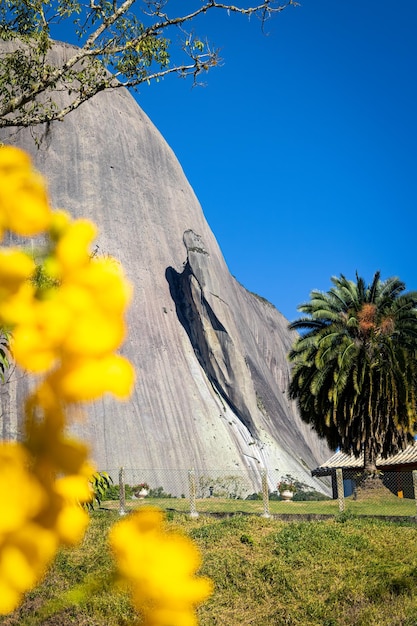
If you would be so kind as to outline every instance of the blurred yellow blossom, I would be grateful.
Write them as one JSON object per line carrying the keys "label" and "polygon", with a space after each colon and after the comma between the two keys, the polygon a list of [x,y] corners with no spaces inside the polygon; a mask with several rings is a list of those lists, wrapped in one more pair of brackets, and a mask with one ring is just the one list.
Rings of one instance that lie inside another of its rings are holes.
{"label": "blurred yellow blossom", "polygon": [[[134,374],[131,363],[115,354],[125,335],[124,315],[130,298],[131,289],[119,265],[115,261],[92,258],[90,247],[96,232],[96,225],[86,220],[74,220],[66,212],[50,210],[44,179],[32,169],[30,157],[15,147],[0,147],[0,239],[6,229],[23,236],[44,235],[45,242],[40,274],[30,254],[19,248],[0,248],[0,325],[12,331],[12,351],[15,362],[29,372],[44,374],[26,400],[25,438],[22,443],[0,444],[0,486],[7,497],[7,506],[0,517],[0,615],[12,611],[19,603],[23,594],[38,583],[60,545],[73,545],[82,539],[90,517],[80,505],[92,500],[90,478],[95,470],[88,461],[88,450],[84,443],[67,436],[68,405],[73,402],[95,399],[108,392],[126,397],[133,387]],[[36,280],[37,271],[43,281]]]}
{"label": "blurred yellow blossom", "polygon": [[57,241],[55,252],[55,257],[60,266],[62,274],[72,271],[78,270],[87,264],[90,259],[89,247],[96,235],[96,226],[91,222],[84,219],[80,219],[75,221],[69,221],[66,228],[62,228],[61,235]]}
{"label": "blurred yellow blossom", "polygon": [[132,391],[135,377],[133,368],[129,361],[122,356],[111,354],[100,358],[84,358],[69,360],[61,367],[53,371],[48,377],[47,382],[52,385],[66,402],[85,402],[94,400],[109,392],[121,399],[127,399]]}
{"label": "blurred yellow blossom", "polygon": [[[19,249],[0,249],[0,327],[11,329],[13,336],[12,352],[17,364],[29,372],[42,375],[25,402],[25,437],[23,443],[5,443],[0,445],[0,487],[8,502],[0,517],[0,615],[15,609],[26,592],[37,584],[61,545],[73,546],[82,539],[89,519],[81,504],[89,502],[92,496],[90,478],[95,470],[89,462],[86,444],[67,436],[69,406],[73,403],[95,400],[107,392],[125,400],[133,389],[135,374],[129,361],[116,353],[125,336],[125,312],[131,297],[131,287],[120,264],[112,258],[93,258],[90,247],[96,232],[96,226],[87,220],[73,220],[67,212],[50,210],[44,180],[32,168],[29,156],[17,148],[3,146],[0,150],[0,240],[7,229],[21,236],[45,235],[46,243],[40,266],[36,267],[30,255]],[[166,531],[162,514],[155,509],[145,509],[119,522],[111,532],[111,544],[121,575],[131,586],[134,606],[141,612],[146,626],[193,626],[197,623],[195,607],[211,594],[211,581],[194,575],[200,566],[200,555],[192,541],[183,536]]]}
{"label": "blurred yellow blossom", "polygon": [[17,292],[22,285],[30,278],[34,271],[35,267],[35,263],[27,254],[16,248],[9,248],[0,250],[0,301]]}
{"label": "blurred yellow blossom", "polygon": [[[61,507],[59,514],[56,521],[56,531],[62,544],[69,546],[73,546],[79,543],[83,538],[84,534],[89,522],[89,514],[75,502]],[[86,502],[91,500],[91,492],[90,495]]]}
{"label": "blurred yellow blossom", "polygon": [[78,276],[78,283],[93,293],[98,305],[104,311],[113,315],[120,315],[130,303],[132,292],[132,287],[125,277],[122,265],[116,259],[107,257],[96,259],[86,267],[84,272]]}
{"label": "blurred yellow blossom", "polygon": [[[45,372],[62,363],[59,378],[77,375],[75,370],[79,368],[86,372],[93,364],[91,358],[98,358],[97,365],[101,372],[99,377],[90,372],[84,386],[91,382],[91,392],[67,393],[65,398],[72,401],[95,399],[107,391],[113,392],[112,385],[117,395],[127,397],[132,385],[133,371],[125,365],[121,369],[119,360],[110,359],[123,340],[126,332],[124,315],[131,296],[131,288],[123,273],[121,266],[112,259],[92,259],[89,247],[96,228],[87,220],[72,220],[60,212],[59,227],[55,226],[54,245],[44,265],[44,272],[52,271],[51,280],[55,281],[54,286],[37,293],[34,288],[30,291],[27,284],[13,299],[13,308],[9,299],[0,304],[0,315],[10,325],[14,325],[14,357],[20,366],[31,372]],[[10,262],[3,270],[6,285],[18,283]],[[111,385],[109,380],[95,380],[108,373],[110,365],[116,376],[115,384]],[[129,379],[129,383],[121,393],[121,370]],[[30,265],[23,276],[29,275]],[[18,277],[22,281],[22,272]]]}
{"label": "blurred yellow blossom", "polygon": [[134,607],[143,614],[145,626],[193,626],[198,624],[194,608],[212,594],[212,585],[209,579],[194,576],[200,565],[200,555],[196,546],[189,538],[166,530],[161,512],[149,507],[138,511],[114,525],[110,532],[110,542],[121,577],[130,585]]}
{"label": "blurred yellow blossom", "polygon": [[7,496],[7,505],[2,511],[0,522],[0,614],[9,612],[15,608],[20,601],[23,594],[39,582],[60,544],[73,545],[81,539],[88,522],[88,514],[79,506],[79,502],[88,501],[91,496],[89,486],[88,477],[81,475],[65,476],[57,480],[53,472],[60,467],[51,463],[47,463],[40,453],[38,457],[30,455],[25,446],[19,443],[2,443],[0,447],[0,487]]}
{"label": "blurred yellow blossom", "polygon": [[48,227],[51,217],[51,211],[48,200],[45,182],[41,176],[32,169],[30,157],[24,151],[12,146],[0,146],[0,240],[5,230],[10,230],[18,235],[29,236],[38,234]]}
{"label": "blurred yellow blossom", "polygon": [[54,533],[28,520],[27,523],[2,536],[0,540],[0,614],[6,614],[12,611],[20,602],[24,593],[36,585],[40,580],[55,554],[57,547],[57,540]]}
{"label": "blurred yellow blossom", "polygon": [[9,532],[24,523],[27,518],[33,518],[42,508],[46,501],[47,496],[45,491],[28,469],[29,457],[23,446],[16,443],[11,443],[2,442],[0,446],[0,489],[3,494],[7,493],[7,506],[2,507],[2,512],[0,516],[0,537],[4,537]]}

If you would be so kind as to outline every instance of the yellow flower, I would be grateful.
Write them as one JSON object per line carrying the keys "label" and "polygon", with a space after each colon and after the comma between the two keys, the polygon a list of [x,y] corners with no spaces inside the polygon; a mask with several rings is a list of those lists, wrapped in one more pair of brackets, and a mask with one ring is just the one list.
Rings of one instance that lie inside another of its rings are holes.
{"label": "yellow flower", "polygon": [[48,480],[40,481],[34,469],[34,460],[19,443],[2,443],[0,447],[0,487],[8,504],[2,508],[0,519],[0,613],[6,613],[16,608],[23,594],[37,583],[55,554],[58,541],[57,529],[44,527],[39,521],[50,506],[51,502]]}
{"label": "yellow flower", "polygon": [[67,272],[77,270],[84,266],[89,262],[91,257],[90,248],[91,243],[96,235],[96,228],[94,224],[88,220],[83,219],[79,219],[69,223],[57,243],[55,251],[55,256],[63,274]]}
{"label": "yellow flower", "polygon": [[24,526],[4,537],[0,541],[0,614],[7,614],[16,608],[21,600],[24,593],[33,587],[40,581],[56,552],[57,544],[55,534],[29,521]]}
{"label": "yellow flower", "polygon": [[0,517],[0,537],[7,533],[20,527],[29,518],[33,518],[42,508],[46,502],[47,497],[45,491],[29,470],[30,459],[23,446],[16,442],[0,443],[0,489],[8,503],[2,509]]}
{"label": "yellow flower", "polygon": [[35,267],[33,260],[28,257],[25,253],[15,248],[0,249],[0,324],[7,326],[13,326],[17,323],[31,316],[31,306],[34,295],[34,290],[31,284],[28,282],[34,271]]}
{"label": "yellow flower", "polygon": [[41,287],[34,285],[35,265],[29,255],[17,249],[0,250],[0,326],[11,328],[13,335],[12,353],[18,365],[31,372],[45,374],[25,403],[25,440],[23,444],[0,444],[0,487],[8,502],[0,516],[0,613],[7,613],[16,608],[24,593],[37,584],[61,544],[73,545],[81,540],[90,518],[80,505],[91,500],[92,492],[89,480],[94,470],[88,462],[88,450],[84,444],[66,436],[69,403],[95,399],[108,392],[125,399],[130,393],[134,383],[134,372],[130,362],[113,352],[120,346],[125,334],[124,313],[131,296],[131,289],[119,264],[112,259],[91,259],[90,246],[96,232],[95,225],[86,220],[74,220],[64,211],[51,212],[43,178],[32,169],[30,157],[15,147],[0,148],[0,240],[4,230],[9,229],[20,235],[31,236],[46,231],[47,242],[42,260],[42,275],[48,278]]}
{"label": "yellow flower", "polygon": [[35,325],[24,325],[16,328],[13,337],[13,355],[18,365],[31,372],[42,372],[51,368],[55,362],[56,356],[56,351],[43,342],[42,334],[38,330]]}
{"label": "yellow flower", "polygon": [[59,288],[51,290],[51,296],[45,300],[28,302],[30,314],[28,312],[25,319],[22,314],[20,322],[14,330],[13,351],[16,362],[23,368],[32,372],[41,372],[50,369],[61,355],[63,343],[67,340],[68,334],[72,326],[77,323],[76,315],[59,299]]}
{"label": "yellow flower", "polygon": [[62,209],[57,209],[52,212],[51,220],[49,225],[48,232],[51,241],[56,243],[64,234],[68,228],[72,220],[70,214],[66,211]]}
{"label": "yellow flower", "polygon": [[131,300],[132,288],[124,275],[122,266],[114,258],[106,258],[102,259],[93,259],[83,272],[78,274],[77,283],[82,286],[94,295],[95,302],[100,309],[112,315],[122,315]]}
{"label": "yellow flower", "polygon": [[62,367],[51,373],[48,378],[48,382],[66,402],[80,402],[95,400],[107,392],[125,400],[132,392],[135,376],[133,368],[130,362],[122,356],[111,354],[101,358],[81,358],[66,362]]}
{"label": "yellow flower", "polygon": [[[22,595],[14,586],[10,585],[10,582],[7,580],[2,572],[2,568],[0,563],[0,615],[6,615],[14,610],[18,606],[21,599]],[[1,552],[0,557],[1,559]]]}
{"label": "yellow flower", "polygon": [[95,356],[99,357],[113,351],[119,347],[125,335],[125,325],[122,319],[116,318],[112,318],[108,315],[104,315],[102,311],[93,308],[83,312],[73,323],[69,329],[63,342],[62,347],[68,354],[91,356]]}
{"label": "yellow flower", "polygon": [[51,217],[51,211],[48,201],[45,182],[41,176],[32,169],[30,157],[20,149],[10,146],[2,146],[0,150],[0,239],[3,235],[3,231],[7,229],[23,236],[33,236],[43,231],[48,227]]}
{"label": "yellow flower", "polygon": [[[89,514],[83,509],[82,509],[79,503],[71,503],[63,506],[60,511],[56,521],[55,529],[59,537],[61,543],[68,546],[73,546],[80,542],[82,539],[89,522]],[[90,493],[89,499],[91,499],[91,495]]]}
{"label": "yellow flower", "polygon": [[8,297],[4,296],[6,299],[0,301],[0,318],[2,325],[10,327],[14,327],[18,324],[24,323],[28,323],[33,317],[34,290],[33,285],[28,282],[24,282],[15,293],[10,293]]}
{"label": "yellow flower", "polygon": [[74,474],[72,475],[65,476],[56,480],[55,487],[56,492],[70,502],[88,502],[91,498],[91,486],[88,480],[88,478],[81,475]]}
{"label": "yellow flower", "polygon": [[[10,301],[14,306],[3,306],[3,317],[11,323],[14,312],[17,317],[18,324],[14,332],[14,355],[18,364],[29,371],[38,372],[49,370],[58,358],[64,360],[75,356],[104,357],[119,347],[125,335],[125,326],[123,315],[129,288],[124,285],[120,275],[112,274],[110,279],[103,278],[104,271],[102,266],[99,271],[92,272],[87,281],[75,281],[80,277],[74,276],[74,282],[68,281],[49,290],[41,301],[34,299],[33,292],[23,290]],[[91,272],[80,270],[81,277]],[[105,285],[110,287],[106,292]]]}
{"label": "yellow flower", "polygon": [[[43,420],[38,420],[28,421],[27,426],[27,432],[29,436],[27,446],[35,458],[40,458],[45,465],[46,461],[53,469],[55,473],[58,473],[71,476],[75,475],[81,478],[88,484],[88,479],[95,470],[88,462],[88,447],[82,442],[70,438],[63,432],[60,423],[63,416],[54,412]],[[81,494],[77,494],[77,500],[83,501]]]}
{"label": "yellow flower", "polygon": [[27,281],[34,272],[35,266],[34,261],[18,248],[8,248],[0,250],[0,300],[3,300],[11,294],[16,293],[23,283]]}
{"label": "yellow flower", "polygon": [[131,586],[133,603],[136,609],[141,612],[147,626],[191,626],[197,623],[195,615],[195,607],[209,597],[212,592],[212,582],[205,578],[197,578],[195,574],[200,565],[200,556],[197,548],[191,540],[176,533],[169,533],[164,529],[162,513],[150,507],[139,511],[117,523],[110,532],[110,543],[116,559],[120,575]]}

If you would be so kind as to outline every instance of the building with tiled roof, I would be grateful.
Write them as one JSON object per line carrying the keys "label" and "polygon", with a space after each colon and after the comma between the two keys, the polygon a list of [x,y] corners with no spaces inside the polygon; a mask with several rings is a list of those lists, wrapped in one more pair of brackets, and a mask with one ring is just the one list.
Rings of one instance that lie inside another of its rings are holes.
{"label": "building with tiled roof", "polygon": [[[400,497],[414,498],[414,492],[412,472],[417,469],[417,441],[414,444],[409,446],[405,449],[387,458],[378,457],[376,463],[377,469],[381,471],[384,483],[392,492]],[[355,486],[355,479],[361,471],[363,467],[363,455],[357,456],[338,451],[324,463],[312,471],[312,475],[318,477],[330,476],[332,478],[333,496],[336,497],[336,469],[342,469],[344,482],[345,496],[349,496],[353,493]]]}

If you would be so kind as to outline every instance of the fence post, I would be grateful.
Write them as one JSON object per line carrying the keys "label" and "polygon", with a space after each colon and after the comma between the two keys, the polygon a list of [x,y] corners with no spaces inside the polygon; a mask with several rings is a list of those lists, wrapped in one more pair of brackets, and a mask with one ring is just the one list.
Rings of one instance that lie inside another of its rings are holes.
{"label": "fence post", "polygon": [[416,506],[417,508],[417,470],[413,470],[412,473],[413,485],[414,495]]}
{"label": "fence post", "polygon": [[122,466],[119,471],[119,515],[122,516],[126,515],[126,509],[125,504],[126,506],[125,493],[124,470]]}
{"label": "fence post", "polygon": [[194,468],[188,471],[189,492],[190,506],[190,518],[198,518],[199,514],[196,508],[196,488],[195,473]]}
{"label": "fence post", "polygon": [[267,476],[267,472],[265,468],[263,468],[260,473],[261,473],[262,488],[263,510],[262,517],[267,518],[271,517],[269,506],[269,492]]}
{"label": "fence post", "polygon": [[340,513],[344,512],[345,508],[344,490],[343,483],[343,473],[341,468],[337,468],[336,471],[336,476],[337,494],[339,510]]}

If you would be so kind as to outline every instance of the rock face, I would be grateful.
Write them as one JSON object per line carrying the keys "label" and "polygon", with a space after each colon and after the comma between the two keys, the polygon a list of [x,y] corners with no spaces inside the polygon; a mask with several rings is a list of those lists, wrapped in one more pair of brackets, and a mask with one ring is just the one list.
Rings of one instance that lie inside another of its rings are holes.
{"label": "rock face", "polygon": [[[173,152],[128,92],[122,89],[99,94],[63,120],[38,130],[38,146],[30,129],[1,130],[0,141],[21,146],[31,154],[38,169],[47,177],[54,207],[64,207],[75,216],[91,217],[99,226],[98,253],[113,255],[122,262],[134,287],[134,298],[129,314],[129,335],[122,351],[136,365],[137,383],[131,400],[119,404],[109,397],[89,407],[85,423],[75,426],[90,441],[95,461],[100,469],[114,470],[119,467],[183,469],[192,468],[247,471],[264,466],[311,482],[310,471],[329,456],[329,450],[299,418],[295,405],[287,400],[289,369],[286,356],[293,338],[287,329],[287,320],[270,304],[247,291],[232,277],[195,196]],[[26,383],[24,378],[14,377],[3,393],[3,438],[15,437],[20,427],[19,401]],[[71,46],[59,45],[53,51],[59,61],[71,53]]]}

